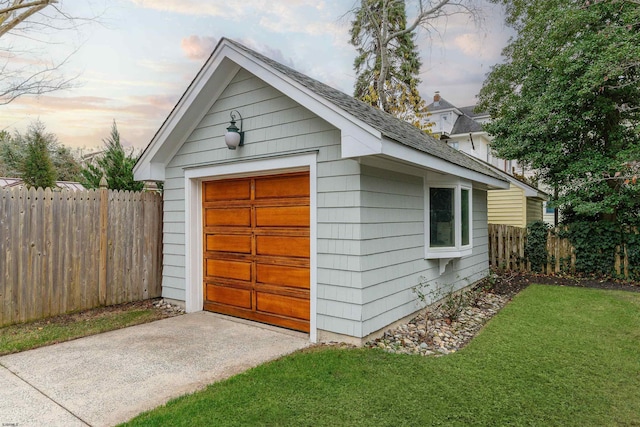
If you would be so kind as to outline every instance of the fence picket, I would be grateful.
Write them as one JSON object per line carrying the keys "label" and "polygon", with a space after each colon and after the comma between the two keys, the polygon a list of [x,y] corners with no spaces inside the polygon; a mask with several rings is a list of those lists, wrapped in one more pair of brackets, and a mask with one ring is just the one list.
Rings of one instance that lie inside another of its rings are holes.
{"label": "fence picket", "polygon": [[[499,270],[512,270],[531,271],[531,264],[528,260],[524,260],[524,249],[526,241],[526,229],[499,224],[489,224],[489,259],[490,267]],[[560,238],[557,233],[559,229],[548,231],[546,250],[549,256],[542,272],[548,274],[553,274],[569,272],[575,273],[576,258],[575,251],[568,238]],[[617,274],[621,277],[629,279],[629,257],[627,247],[617,248],[614,268]]]}
{"label": "fence picket", "polygon": [[[97,190],[73,192],[36,189],[12,188],[0,190],[0,326],[89,308],[159,296],[161,291],[162,247],[162,196],[156,193],[140,193],[108,191],[105,201],[107,205],[106,239],[100,240],[101,213],[105,207]],[[102,300],[101,283],[106,294]],[[102,284],[101,277],[107,279]]]}

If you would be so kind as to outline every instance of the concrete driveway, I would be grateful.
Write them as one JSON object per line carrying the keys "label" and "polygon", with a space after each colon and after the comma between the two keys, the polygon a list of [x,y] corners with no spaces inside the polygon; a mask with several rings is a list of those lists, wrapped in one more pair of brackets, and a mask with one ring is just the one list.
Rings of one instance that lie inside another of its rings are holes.
{"label": "concrete driveway", "polygon": [[109,426],[126,421],[138,414],[163,404],[172,398],[201,389],[207,385],[309,345],[307,335],[209,313],[200,312],[162,320],[7,356],[0,357],[0,424],[5,425],[32,426]]}

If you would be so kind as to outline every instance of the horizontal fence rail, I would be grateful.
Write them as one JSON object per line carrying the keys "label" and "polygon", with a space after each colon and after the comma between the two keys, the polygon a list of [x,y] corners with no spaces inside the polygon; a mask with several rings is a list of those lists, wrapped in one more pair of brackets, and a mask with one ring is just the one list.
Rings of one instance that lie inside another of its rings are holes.
{"label": "horizontal fence rail", "polygon": [[122,192],[103,189],[80,191],[55,191],[39,189],[13,188],[0,190],[0,326],[18,322],[22,322],[85,309],[157,297],[161,292],[162,246],[162,196],[152,192]]}
{"label": "horizontal fence rail", "polygon": [[[489,260],[491,269],[528,272],[532,271],[531,264],[525,257],[525,247],[527,235],[527,229],[523,228],[500,224],[489,224]],[[547,261],[539,272],[545,274],[576,273],[576,257],[575,250],[568,238],[562,238],[558,236],[557,229],[549,229],[547,237]],[[629,279],[629,259],[626,247],[617,247],[613,269],[619,277]]]}

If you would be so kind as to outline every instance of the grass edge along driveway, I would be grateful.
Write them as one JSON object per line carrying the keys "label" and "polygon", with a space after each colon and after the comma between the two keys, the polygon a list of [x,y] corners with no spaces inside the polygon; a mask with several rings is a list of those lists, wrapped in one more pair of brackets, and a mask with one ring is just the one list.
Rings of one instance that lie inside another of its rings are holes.
{"label": "grass edge along driveway", "polygon": [[210,386],[206,390],[174,400],[131,421],[130,425],[235,425],[348,426],[394,425],[519,425],[596,426],[640,424],[640,294],[629,292],[533,285],[522,292],[490,322],[472,342],[460,352],[440,358],[389,354],[379,350],[363,349],[313,349],[296,353]]}

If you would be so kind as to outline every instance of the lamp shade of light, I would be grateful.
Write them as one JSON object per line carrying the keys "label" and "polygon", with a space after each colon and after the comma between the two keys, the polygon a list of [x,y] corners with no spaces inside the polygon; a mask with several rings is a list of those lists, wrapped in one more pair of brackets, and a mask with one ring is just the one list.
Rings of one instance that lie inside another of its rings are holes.
{"label": "lamp shade of light", "polygon": [[[233,110],[229,113],[231,118],[230,125],[226,128],[227,132],[225,134],[225,142],[229,149],[234,150],[239,146],[242,146],[244,141],[244,133],[242,130],[242,117],[238,111]],[[240,130],[236,125],[236,114],[240,120]]]}
{"label": "lamp shade of light", "polygon": [[240,145],[241,137],[240,133],[236,130],[237,131],[230,131],[228,130],[225,135],[225,142],[229,149],[234,150]]}

